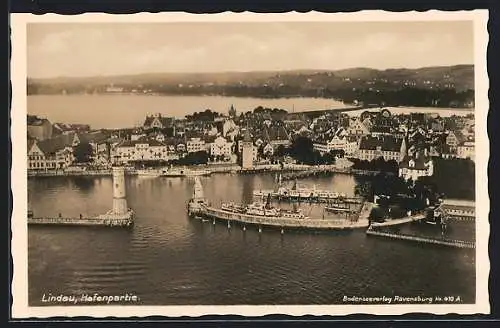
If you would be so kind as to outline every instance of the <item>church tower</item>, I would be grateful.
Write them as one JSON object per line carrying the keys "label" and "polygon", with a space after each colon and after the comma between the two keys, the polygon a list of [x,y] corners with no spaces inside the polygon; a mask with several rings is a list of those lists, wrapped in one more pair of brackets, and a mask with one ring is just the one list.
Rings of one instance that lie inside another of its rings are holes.
{"label": "church tower", "polygon": [[254,167],[253,166],[253,143],[251,138],[249,129],[248,128],[245,130],[244,137],[242,142],[242,146],[241,163],[242,169],[246,169]]}
{"label": "church tower", "polygon": [[237,113],[236,114],[236,110],[232,104],[231,106],[228,113],[230,118],[235,118]]}

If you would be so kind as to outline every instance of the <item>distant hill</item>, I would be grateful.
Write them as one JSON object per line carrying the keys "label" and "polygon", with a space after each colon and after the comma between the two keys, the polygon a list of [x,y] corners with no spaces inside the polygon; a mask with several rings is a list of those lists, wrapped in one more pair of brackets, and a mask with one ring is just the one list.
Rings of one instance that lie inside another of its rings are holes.
{"label": "distant hill", "polygon": [[[310,79],[309,83],[325,85],[334,84],[340,79],[360,80],[365,82],[385,80],[389,82],[400,81],[414,81],[418,84],[425,81],[437,84],[453,83],[458,90],[474,89],[474,65],[458,65],[456,66],[430,67],[415,69],[395,69],[379,70],[367,68],[352,68],[333,71],[319,70],[302,70],[267,72],[231,72],[209,73],[154,73],[130,75],[80,77],[62,77],[43,79],[28,79],[30,83],[42,85],[102,85],[112,84],[116,85],[129,84],[158,84],[173,85],[206,84],[211,83],[215,85],[232,85],[239,84],[252,85],[268,83],[294,85],[300,84]],[[313,81],[316,77],[320,81]]]}
{"label": "distant hill", "polygon": [[[455,65],[457,66],[429,67],[414,69],[392,69],[380,70],[361,67],[331,71],[325,70],[299,70],[267,72],[263,71],[249,72],[187,73],[151,73],[132,75],[80,77],[61,77],[45,79],[28,79],[28,94],[95,93],[136,93],[186,95],[217,95],[272,98],[287,97],[315,97],[332,98],[347,102],[360,101],[364,103],[407,104],[441,106],[469,106],[473,103],[474,73],[474,65]],[[411,97],[415,99],[407,102],[404,97]],[[440,94],[447,94],[444,98]]]}

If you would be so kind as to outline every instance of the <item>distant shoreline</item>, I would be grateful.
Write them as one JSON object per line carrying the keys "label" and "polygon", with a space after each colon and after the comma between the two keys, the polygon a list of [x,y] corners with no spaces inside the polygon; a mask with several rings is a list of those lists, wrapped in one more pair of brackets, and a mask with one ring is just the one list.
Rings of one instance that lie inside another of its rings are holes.
{"label": "distant shoreline", "polygon": [[[70,94],[48,93],[39,93],[35,94],[30,94],[26,97],[80,97],[84,96],[93,97],[123,97],[127,96],[140,97],[191,97],[207,97],[234,98],[247,99],[270,100],[278,100],[283,99],[287,100],[294,99],[329,100],[338,104],[343,103],[346,107],[337,107],[317,110],[315,111],[330,110],[338,111],[355,110],[368,110],[372,109],[385,108],[389,109],[394,108],[409,108],[421,109],[452,110],[467,111],[474,112],[475,108],[473,107],[449,107],[405,105],[391,106],[361,106],[357,107],[354,104],[344,103],[340,100],[332,98],[322,97],[300,96],[302,95],[288,96],[255,96],[229,95],[207,94],[194,94],[190,95],[182,94],[159,94],[153,93],[149,94],[129,93],[102,93],[92,94],[78,93]],[[295,110],[294,113],[305,113],[310,111]]]}

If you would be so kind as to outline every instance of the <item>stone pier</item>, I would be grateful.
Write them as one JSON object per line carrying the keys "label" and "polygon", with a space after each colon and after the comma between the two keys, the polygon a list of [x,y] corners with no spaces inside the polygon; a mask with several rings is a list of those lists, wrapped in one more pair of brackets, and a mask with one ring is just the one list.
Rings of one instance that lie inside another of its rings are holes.
{"label": "stone pier", "polygon": [[56,217],[34,217],[32,212],[28,213],[28,224],[55,225],[66,225],[89,226],[106,226],[129,227],[133,225],[134,217],[134,213],[132,209],[128,208],[126,196],[125,175],[124,167],[113,167],[113,200],[112,209],[106,213],[100,215],[96,217],[90,217],[86,215],[81,215],[78,217],[66,217],[60,214]]}

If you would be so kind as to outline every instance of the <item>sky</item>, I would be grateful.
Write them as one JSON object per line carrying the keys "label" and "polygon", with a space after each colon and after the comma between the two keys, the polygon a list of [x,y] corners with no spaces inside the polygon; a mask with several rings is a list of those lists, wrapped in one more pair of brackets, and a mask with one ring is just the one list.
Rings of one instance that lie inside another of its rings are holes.
{"label": "sky", "polygon": [[174,72],[179,73],[237,71],[276,71],[302,69],[332,70],[356,67],[366,67],[379,69],[396,68],[416,68],[430,66],[442,66],[474,63],[473,24],[469,21],[432,21],[420,22],[260,22],[232,23],[228,22],[182,23],[30,23],[27,27],[27,62],[28,78],[40,78],[70,76],[78,77],[87,76]]}

